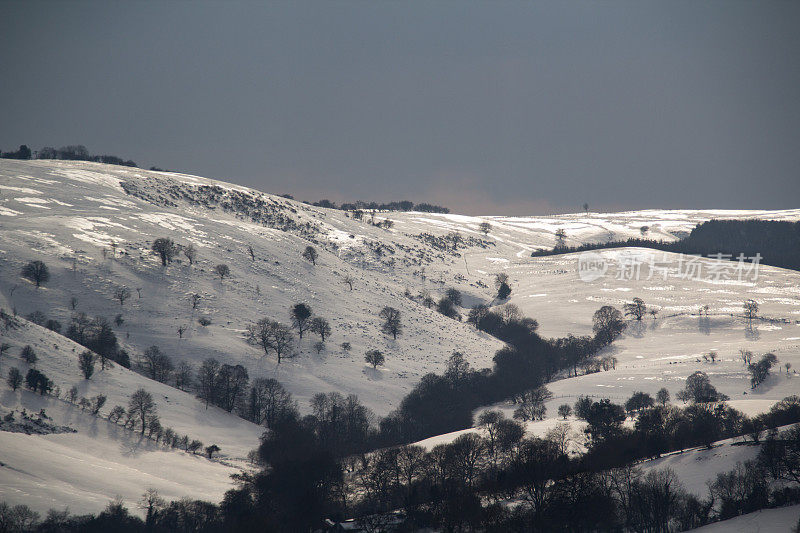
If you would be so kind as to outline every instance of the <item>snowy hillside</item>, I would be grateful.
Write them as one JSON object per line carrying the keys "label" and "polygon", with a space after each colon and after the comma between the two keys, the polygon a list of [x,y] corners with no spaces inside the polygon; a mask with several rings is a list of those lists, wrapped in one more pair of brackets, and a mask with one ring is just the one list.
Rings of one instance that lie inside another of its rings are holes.
{"label": "snowy hillside", "polygon": [[[609,267],[607,275],[584,282],[580,275],[581,254],[531,258],[531,251],[554,246],[557,230],[565,230],[567,245],[635,237],[646,224],[651,238],[675,241],[701,222],[714,218],[800,220],[800,211],[644,211],[608,214],[591,213],[540,217],[480,217],[419,213],[377,213],[375,219],[394,222],[386,229],[341,211],[319,208],[226,183],[179,174],[74,161],[1,161],[0,165],[0,307],[24,316],[37,310],[65,325],[74,311],[109,318],[122,314],[115,334],[133,359],[154,344],[176,362],[186,361],[196,369],[207,357],[247,367],[250,378],[275,377],[292,393],[303,413],[309,410],[308,400],[318,392],[354,393],[379,416],[389,413],[426,372],[441,372],[452,351],[461,351],[474,368],[487,368],[503,343],[463,322],[452,320],[423,305],[423,294],[437,300],[452,286],[463,293],[463,316],[475,304],[497,305],[494,274],[507,273],[513,291],[508,301],[539,322],[543,336],[589,335],[592,313],[602,305],[620,306],[637,296],[658,313],[633,324],[603,355],[616,357],[615,369],[553,381],[547,420],[529,425],[532,433],[543,433],[555,423],[555,409],[585,393],[622,402],[636,389],[652,393],[664,386],[674,395],[691,372],[703,370],[736,408],[751,414],[765,411],[776,401],[799,390],[800,375],[776,371],[753,393],[738,351],[775,352],[781,362],[800,369],[800,273],[761,265],[757,278],[686,276],[682,256],[642,249],[605,250],[597,254]],[[61,401],[5,388],[0,398],[1,411],[45,409],[55,424],[71,426],[79,432],[41,435],[0,432],[0,500],[27,503],[40,511],[69,504],[71,511],[98,511],[116,492],[132,503],[144,487],[155,486],[167,497],[189,496],[218,501],[263,429],[178,390],[117,366],[84,380],[77,366],[78,345],[43,328],[24,322],[22,327],[2,333],[12,347],[0,362],[3,376],[10,365],[28,369],[17,354],[28,343],[40,354],[37,366],[63,390],[75,385],[83,396],[107,394],[107,406],[124,405],[132,392],[142,386],[154,395],[163,424],[223,450],[220,461],[154,447],[118,427]],[[313,348],[319,337],[309,331],[297,345],[297,356],[280,362],[245,341],[246,325],[265,317],[290,325],[290,307],[302,301],[331,323],[332,333],[319,353]],[[159,236],[197,247],[197,259],[192,265],[183,255],[165,267],[149,248]],[[39,289],[19,275],[22,266],[33,259],[46,262],[52,278]],[[403,330],[396,340],[382,332],[378,313],[385,305],[401,310]],[[741,315],[743,300],[756,299],[763,319],[748,323]],[[364,352],[372,348],[386,353],[386,365],[374,369],[364,363]],[[69,467],[90,463],[95,469],[120,471],[124,482]],[[627,276],[630,263],[660,266],[657,274],[645,268],[636,276]],[[315,265],[300,256],[309,244],[320,250]],[[218,263],[230,266],[231,276],[222,279],[213,271]],[[132,294],[122,304],[113,297],[121,286]],[[707,363],[702,356],[713,350],[720,358]],[[715,262],[703,258],[704,272],[715,269]],[[194,293],[201,296],[196,310],[189,299]],[[183,474],[165,474],[166,463]],[[492,225],[487,234],[480,231],[482,221]],[[198,324],[200,316],[211,319],[208,326]],[[494,406],[510,412],[511,404]]]}

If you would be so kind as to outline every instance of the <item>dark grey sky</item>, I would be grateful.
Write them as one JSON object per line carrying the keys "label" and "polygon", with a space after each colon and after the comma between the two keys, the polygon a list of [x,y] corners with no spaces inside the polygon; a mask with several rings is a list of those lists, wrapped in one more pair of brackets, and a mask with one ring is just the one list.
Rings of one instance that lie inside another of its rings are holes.
{"label": "dark grey sky", "polygon": [[84,144],[94,153],[116,154],[149,165],[210,176],[314,201],[318,198],[435,201],[460,212],[490,214],[541,214],[576,210],[586,200],[594,209],[673,208],[800,208],[800,2],[752,1],[552,2],[176,2],[4,2],[0,9],[0,147]]}

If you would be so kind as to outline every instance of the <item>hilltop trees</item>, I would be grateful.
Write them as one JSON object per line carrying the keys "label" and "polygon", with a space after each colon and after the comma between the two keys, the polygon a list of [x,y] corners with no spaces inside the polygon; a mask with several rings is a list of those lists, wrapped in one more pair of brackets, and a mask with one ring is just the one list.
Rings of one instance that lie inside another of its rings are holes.
{"label": "hilltop trees", "polygon": [[160,258],[163,266],[165,266],[174,259],[178,252],[178,247],[170,238],[157,238],[153,243],[151,248],[153,252],[157,254]]}
{"label": "hilltop trees", "polygon": [[491,224],[488,222],[484,221],[479,224],[478,229],[479,231],[485,235],[489,235],[488,234],[491,230]]}
{"label": "hilltop trees", "polygon": [[21,274],[22,276],[35,284],[38,289],[42,283],[46,283],[50,278],[50,274],[48,268],[44,262],[37,260],[28,262],[22,269]]}
{"label": "hilltop trees", "polygon": [[379,315],[384,321],[382,325],[382,331],[386,334],[391,334],[395,340],[398,334],[402,333],[401,315],[400,311],[392,307],[386,306],[380,311]]}

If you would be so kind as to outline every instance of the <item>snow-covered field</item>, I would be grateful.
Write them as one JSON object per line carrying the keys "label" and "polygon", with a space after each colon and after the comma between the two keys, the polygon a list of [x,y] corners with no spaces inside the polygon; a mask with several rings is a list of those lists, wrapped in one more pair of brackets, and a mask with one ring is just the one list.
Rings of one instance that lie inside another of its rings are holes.
{"label": "snow-covered field", "polygon": [[[154,344],[177,361],[186,360],[196,367],[207,357],[247,367],[250,377],[275,377],[293,394],[303,412],[314,393],[335,391],[356,395],[379,416],[389,412],[426,372],[440,372],[452,351],[461,351],[475,368],[488,367],[501,342],[466,325],[446,318],[409,297],[429,292],[436,300],[451,286],[463,292],[464,314],[474,303],[494,304],[493,275],[507,272],[513,291],[509,301],[538,321],[543,335],[590,334],[592,313],[603,304],[619,306],[637,296],[659,313],[633,325],[610,350],[617,359],[616,369],[551,383],[550,417],[559,403],[571,403],[582,393],[624,401],[635,389],[653,393],[665,385],[674,395],[692,371],[701,370],[746,413],[761,412],[786,395],[800,392],[800,375],[775,372],[755,393],[749,392],[748,378],[737,351],[775,352],[780,360],[800,368],[800,273],[762,265],[756,279],[721,279],[684,275],[684,257],[641,249],[606,250],[598,254],[610,267],[605,276],[586,282],[579,277],[579,254],[531,258],[530,251],[554,246],[556,230],[563,229],[570,245],[640,236],[646,224],[649,238],[675,240],[711,218],[761,218],[800,221],[800,211],[642,211],[607,214],[596,213],[535,217],[480,217],[419,213],[378,213],[375,220],[390,219],[394,227],[384,230],[339,211],[315,207],[206,178],[81,162],[0,160],[0,307],[25,315],[38,310],[66,325],[72,312],[70,298],[78,298],[77,310],[111,319],[120,312],[125,322],[114,330],[133,357]],[[77,349],[67,340],[33,325],[7,334],[13,347],[0,363],[3,375],[10,364],[26,369],[16,357],[23,344],[33,344],[40,356],[39,367],[63,389],[78,385],[82,395],[108,394],[108,406],[125,405],[131,392],[142,385],[155,395],[163,423],[206,443],[220,445],[226,464],[172,451],[151,450],[117,428],[55,400],[4,388],[0,398],[2,409],[46,409],[55,423],[73,426],[79,433],[40,436],[0,433],[0,499],[45,510],[58,500],[75,512],[98,510],[118,492],[131,501],[147,487],[156,486],[169,498],[182,494],[216,500],[230,483],[227,477],[257,444],[261,429],[213,407],[208,410],[192,396],[120,368],[99,372],[88,382],[77,372]],[[280,363],[244,341],[246,325],[265,316],[289,324],[289,308],[300,301],[331,322],[334,332],[319,355],[312,347],[319,338],[310,333],[297,344],[298,356]],[[158,236],[197,247],[198,259],[193,266],[183,256],[164,268],[149,247]],[[381,332],[378,312],[385,305],[401,310],[404,329],[396,341]],[[43,260],[50,268],[51,280],[39,289],[19,276],[20,268],[30,260]],[[742,302],[751,297],[760,303],[761,315],[775,320],[747,323],[740,317]],[[364,351],[377,348],[386,354],[386,365],[374,370],[363,362]],[[89,474],[88,462],[99,471],[119,467],[127,482]],[[321,251],[315,267],[300,256],[308,244]],[[129,288],[133,295],[122,305],[112,297],[119,286]],[[221,281],[212,270],[220,262],[229,265],[232,276]],[[661,268],[632,275],[631,261]],[[164,476],[166,462],[189,474]],[[701,355],[714,349],[719,355],[717,363],[704,362]],[[55,467],[68,462],[82,466],[73,473]],[[530,431],[543,432],[556,421],[551,418]],[[188,296],[201,294],[200,306],[193,310]],[[25,452],[42,449],[43,460],[35,461]],[[479,232],[480,222],[492,224],[487,236]],[[212,325],[199,326],[198,317],[211,317]],[[708,317],[698,316],[699,307],[709,305]],[[705,275],[715,263],[702,260]],[[353,291],[343,280],[354,277]],[[188,327],[181,340],[176,329]]]}

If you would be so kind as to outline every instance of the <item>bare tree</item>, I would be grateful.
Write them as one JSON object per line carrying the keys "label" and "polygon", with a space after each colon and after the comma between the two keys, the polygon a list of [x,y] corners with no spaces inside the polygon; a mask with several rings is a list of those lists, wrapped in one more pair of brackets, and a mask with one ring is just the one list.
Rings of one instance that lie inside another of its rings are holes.
{"label": "bare tree", "polygon": [[254,262],[256,258],[255,259],[255,255],[253,247],[250,245],[248,245],[247,249],[252,261]]}
{"label": "bare tree", "polygon": [[128,299],[131,295],[131,291],[126,287],[118,287],[115,291],[114,295],[115,299],[119,301],[121,306],[124,305],[124,301]]}
{"label": "bare tree", "polygon": [[545,402],[552,397],[552,393],[546,387],[542,386],[535,389],[530,390],[523,393],[521,401],[518,408],[514,412],[514,418],[525,421],[532,420],[543,420],[546,413],[546,409]]}
{"label": "bare tree", "polygon": [[387,306],[380,311],[379,316],[385,320],[382,326],[382,331],[387,334],[391,334],[395,340],[402,331],[401,316],[400,310]]}
{"label": "bare tree", "polygon": [[166,506],[166,501],[160,497],[156,489],[152,488],[148,488],[142,496],[138,505],[139,508],[146,511],[146,523],[151,525],[155,514]]}
{"label": "bare tree", "polygon": [[37,360],[38,362],[38,357],[33,349],[31,345],[27,345],[22,348],[20,354],[20,358],[24,360],[28,364],[32,366],[36,365]]}
{"label": "bare tree", "polygon": [[141,388],[133,393],[129,401],[128,413],[139,420],[141,424],[141,434],[144,435],[147,425],[147,419],[152,415],[156,413],[156,405],[150,393],[148,393],[145,389]]}
{"label": "bare tree", "polygon": [[354,290],[353,289],[354,278],[350,275],[346,275],[343,280],[344,283],[348,285],[350,291]]}
{"label": "bare tree", "polygon": [[155,240],[151,248],[160,258],[163,266],[165,266],[173,260],[178,251],[177,247],[171,239],[162,237]]}
{"label": "bare tree", "polygon": [[192,293],[189,298],[192,306],[192,310],[198,309],[197,308],[199,304],[199,303],[202,299],[201,295],[197,293]]}
{"label": "bare tree", "polygon": [[193,265],[196,259],[197,254],[196,249],[192,244],[188,244],[182,248],[183,253],[185,257],[189,260],[191,266]]}
{"label": "bare tree", "polygon": [[555,233],[555,242],[554,249],[559,250],[557,249],[562,249],[566,247],[566,233],[563,228],[559,228]]}
{"label": "bare tree", "polygon": [[197,380],[199,388],[199,397],[204,400],[208,409],[209,403],[215,402],[216,394],[217,381],[216,379],[217,373],[220,367],[220,363],[215,359],[209,358],[204,360],[197,372]]}
{"label": "bare tree", "polygon": [[145,350],[140,360],[139,365],[146,370],[150,378],[162,382],[166,382],[174,367],[169,357],[165,354],[156,346],[151,346]]}
{"label": "bare tree", "polygon": [[321,342],[324,343],[326,339],[331,333],[331,327],[329,323],[326,319],[320,317],[316,317],[311,320],[311,324],[309,329],[314,333],[318,334],[321,338]]}
{"label": "bare tree", "polygon": [[17,390],[21,384],[23,380],[22,373],[15,367],[11,367],[8,372],[7,379],[7,384],[11,387],[13,391]]}
{"label": "bare tree", "polygon": [[261,347],[267,356],[271,350],[275,353],[278,359],[279,364],[284,357],[292,357],[291,352],[293,346],[294,338],[288,326],[279,323],[266,318],[264,318],[253,324],[248,327],[248,341]]}
{"label": "bare tree", "polygon": [[114,407],[111,410],[108,415],[108,420],[113,423],[116,423],[125,416],[125,409],[121,406],[118,405]]}
{"label": "bare tree", "polygon": [[182,324],[177,328],[177,332],[179,335],[179,339],[182,339],[184,333],[187,331],[188,327],[186,324]]}
{"label": "bare tree", "polygon": [[22,268],[21,275],[35,284],[38,289],[42,283],[46,283],[50,278],[49,270],[48,269],[44,262],[37,260],[35,261],[31,261]]}
{"label": "bare tree", "polygon": [[746,318],[751,321],[757,317],[759,306],[757,302],[752,299],[747,299],[743,304],[744,313]]}
{"label": "bare tree", "polygon": [[178,364],[174,373],[175,387],[184,391],[191,383],[193,372],[193,367],[186,361],[180,361]]}
{"label": "bare tree", "polygon": [[480,232],[487,236],[490,231],[491,231],[491,224],[485,221],[480,223],[478,228]]}

